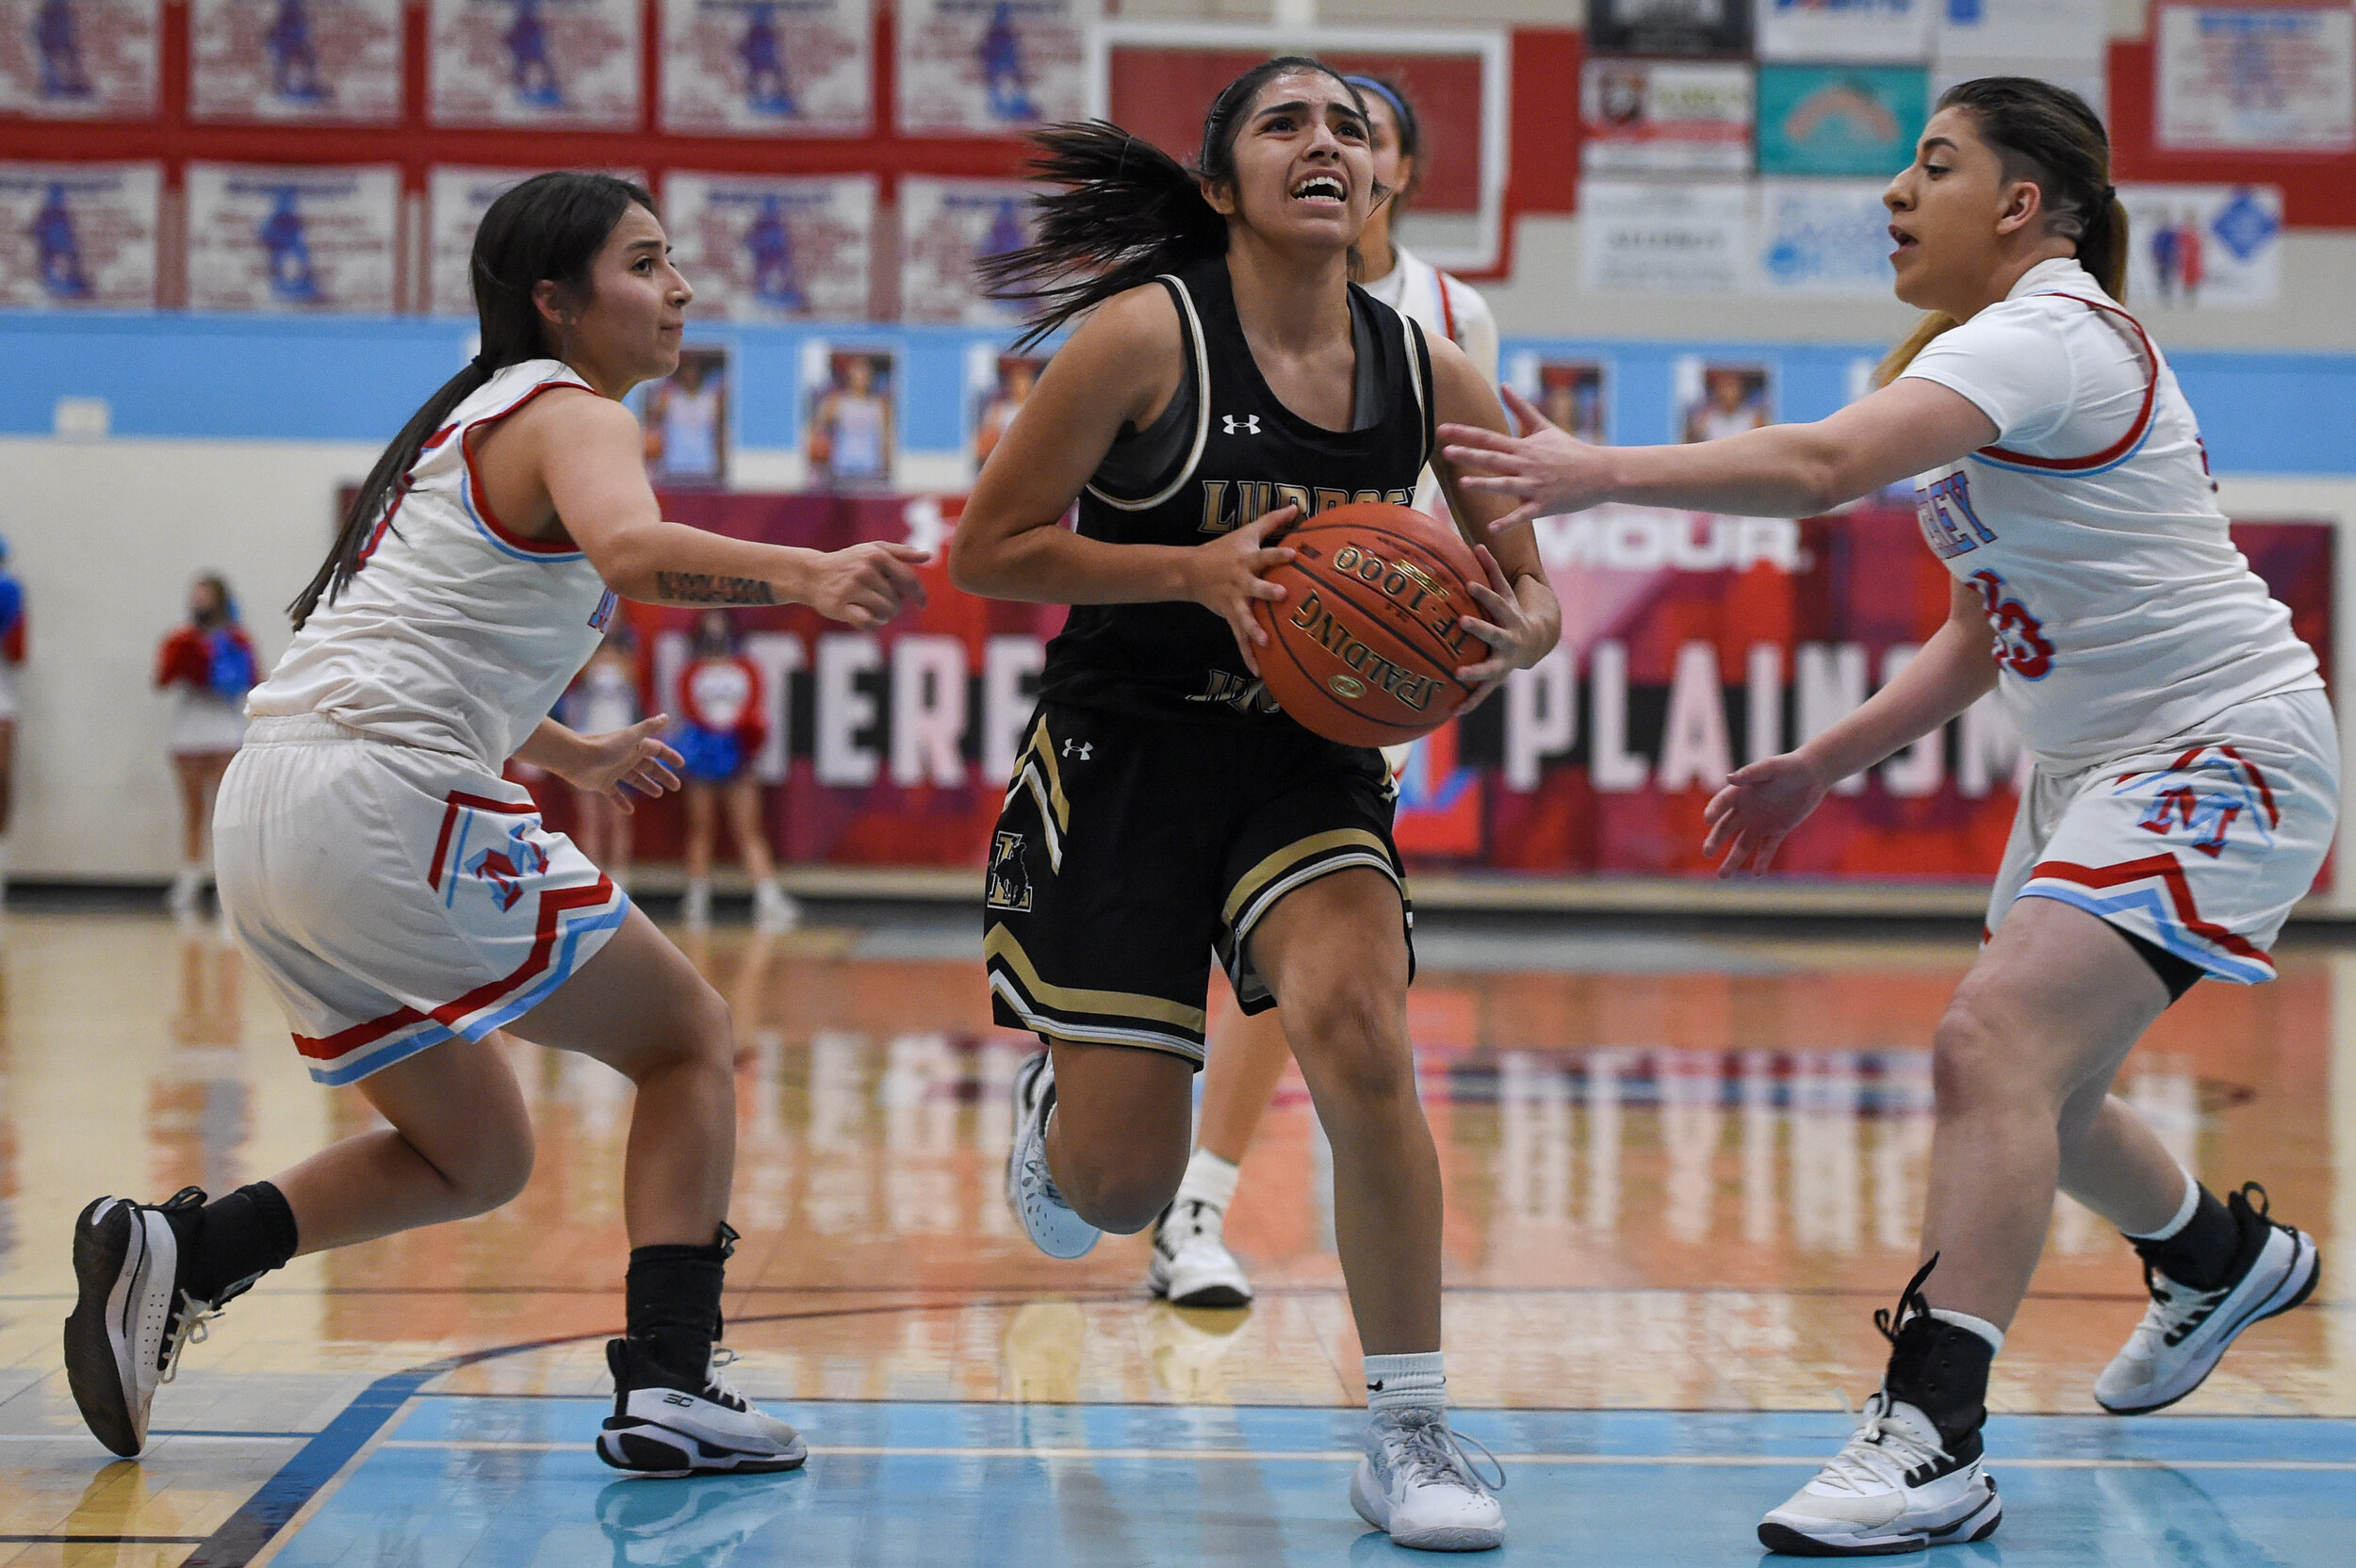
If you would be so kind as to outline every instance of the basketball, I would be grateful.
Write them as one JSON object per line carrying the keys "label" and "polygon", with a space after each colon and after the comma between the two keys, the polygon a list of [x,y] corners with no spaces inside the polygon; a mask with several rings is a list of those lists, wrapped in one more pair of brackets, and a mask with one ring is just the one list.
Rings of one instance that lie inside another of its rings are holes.
{"label": "basketball", "polygon": [[1253,610],[1272,643],[1257,656],[1266,687],[1286,712],[1318,735],[1346,744],[1377,746],[1412,741],[1441,727],[1470,695],[1474,688],[1457,678],[1457,670],[1486,656],[1488,646],[1458,624],[1464,613],[1480,614],[1469,587],[1484,579],[1477,557],[1452,528],[1405,505],[1362,501],[1323,511],[1275,541],[1297,551],[1298,559],[1265,575],[1289,591],[1283,601],[1254,601]]}

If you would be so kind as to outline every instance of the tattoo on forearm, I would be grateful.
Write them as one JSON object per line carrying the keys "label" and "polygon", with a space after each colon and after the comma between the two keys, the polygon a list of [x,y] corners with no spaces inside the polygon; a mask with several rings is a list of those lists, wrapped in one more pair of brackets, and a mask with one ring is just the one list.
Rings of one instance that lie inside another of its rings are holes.
{"label": "tattoo on forearm", "polygon": [[656,572],[657,595],[663,601],[678,603],[770,605],[777,602],[770,584],[764,579],[717,576],[707,573]]}

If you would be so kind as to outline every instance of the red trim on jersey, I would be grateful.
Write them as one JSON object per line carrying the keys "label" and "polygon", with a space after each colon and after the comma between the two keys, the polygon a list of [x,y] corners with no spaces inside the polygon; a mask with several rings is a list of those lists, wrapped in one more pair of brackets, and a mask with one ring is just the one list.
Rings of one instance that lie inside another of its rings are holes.
{"label": "red trim on jersey", "polygon": [[532,539],[513,532],[496,516],[472,460],[471,443],[476,434],[512,416],[545,392],[556,389],[590,390],[578,381],[549,380],[537,384],[509,406],[471,422],[461,439],[466,478],[477,515],[499,541],[517,550],[539,555],[566,555],[580,553],[580,546],[561,534],[557,540]]}
{"label": "red trim on jersey", "polygon": [[2090,867],[2057,860],[2039,862],[2031,869],[2030,880],[2050,877],[2100,890],[2148,878],[2164,882],[2179,919],[2188,930],[2230,953],[2273,969],[2268,956],[2232,931],[2201,918],[2185,876],[2173,854],[2162,854],[2102,867]]}
{"label": "red trim on jersey", "polygon": [[291,1036],[300,1054],[319,1060],[335,1060],[405,1027],[431,1019],[453,1029],[463,1018],[531,980],[547,968],[554,949],[559,916],[570,909],[597,906],[609,901],[614,892],[611,879],[600,874],[597,884],[540,893],[534,944],[522,963],[507,975],[491,981],[425,1014],[409,1005],[325,1037]]}
{"label": "red trim on jersey", "polygon": [[2269,825],[2280,825],[2280,813],[2272,791],[2259,769],[2246,759],[2233,745],[2220,745],[2217,749],[2243,768],[2257,789],[2269,819]]}
{"label": "red trim on jersey", "polygon": [[461,792],[453,792],[446,797],[446,808],[434,853],[428,886],[438,891],[441,867],[459,811],[467,808],[485,810],[505,814],[529,815],[537,810],[531,802],[516,804],[477,796]]}
{"label": "red trim on jersey", "polygon": [[1434,268],[1435,277],[1442,315],[1444,334],[1452,344],[1459,341],[1453,309],[1448,298],[1449,274]]}
{"label": "red trim on jersey", "polygon": [[2132,328],[2151,367],[2141,405],[2130,428],[2117,442],[2091,456],[2070,459],[2047,458],[2018,452],[1992,445],[1978,449],[1978,455],[2032,468],[2059,473],[2080,472],[2103,467],[2126,455],[2147,436],[2155,407],[2159,358],[2149,338],[2135,317],[2113,305],[2053,290],[2048,297],[2063,298],[2119,317]]}

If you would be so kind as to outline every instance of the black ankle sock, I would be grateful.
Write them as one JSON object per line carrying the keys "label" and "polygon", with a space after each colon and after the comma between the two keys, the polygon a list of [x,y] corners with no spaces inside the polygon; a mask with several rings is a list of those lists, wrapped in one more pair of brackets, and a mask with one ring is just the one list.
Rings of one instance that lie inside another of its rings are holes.
{"label": "black ankle sock", "polygon": [[179,1282],[196,1300],[219,1304],[258,1275],[284,1266],[293,1256],[298,1245],[297,1224],[285,1196],[269,1182],[256,1182],[199,1207],[172,1213],[172,1222],[184,1255]]}
{"label": "black ankle sock", "polygon": [[2241,1230],[2225,1203],[2203,1185],[2193,1216],[2182,1229],[2165,1240],[2132,1240],[2137,1253],[2160,1273],[2180,1283],[2201,1291],[2215,1289],[2228,1278],[2240,1249]]}
{"label": "black ankle sock", "polygon": [[726,1264],[738,1234],[723,1223],[716,1243],[711,1246],[658,1245],[632,1249],[626,1279],[627,1334],[643,1345],[663,1367],[700,1386],[707,1375],[712,1350],[722,1329],[720,1307]]}
{"label": "black ankle sock", "polygon": [[1884,1385],[1890,1397],[1914,1405],[1935,1424],[1949,1454],[1966,1460],[1977,1451],[1977,1434],[1987,1416],[1985,1399],[1993,1348],[1986,1338],[1972,1330],[1920,1313],[1906,1318],[1895,1336]]}

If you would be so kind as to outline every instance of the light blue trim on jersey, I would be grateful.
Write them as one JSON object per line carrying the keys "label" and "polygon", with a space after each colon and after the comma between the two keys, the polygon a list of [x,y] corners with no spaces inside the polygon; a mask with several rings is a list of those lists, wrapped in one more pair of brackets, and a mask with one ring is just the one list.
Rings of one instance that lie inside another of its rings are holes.
{"label": "light blue trim on jersey", "polygon": [[456,491],[466,514],[484,539],[495,548],[513,559],[538,564],[559,564],[585,560],[585,551],[578,549],[566,552],[533,552],[517,549],[499,539],[477,513],[472,504],[469,463],[470,457],[464,449],[465,431],[451,437],[461,443],[461,459]]}
{"label": "light blue trim on jersey", "polygon": [[1968,453],[1970,460],[1989,466],[2041,478],[2062,480],[2087,478],[2106,473],[2133,460],[2150,441],[2157,423],[2156,408],[2143,434],[2126,453],[2110,463],[2092,468],[2064,470],[2012,463],[1988,456],[1982,451]]}
{"label": "light blue trim on jersey", "polygon": [[[2015,898],[2041,897],[2071,905],[2149,940],[2218,978],[2245,985],[2264,984],[2276,978],[2273,970],[2223,955],[2187,933],[2151,886],[2133,886],[2106,894],[2052,879],[2040,878],[2030,881]],[[2137,911],[2151,917],[2151,930],[2115,917]]]}

